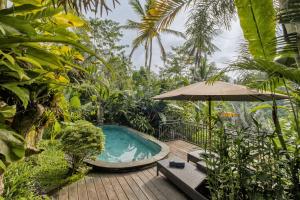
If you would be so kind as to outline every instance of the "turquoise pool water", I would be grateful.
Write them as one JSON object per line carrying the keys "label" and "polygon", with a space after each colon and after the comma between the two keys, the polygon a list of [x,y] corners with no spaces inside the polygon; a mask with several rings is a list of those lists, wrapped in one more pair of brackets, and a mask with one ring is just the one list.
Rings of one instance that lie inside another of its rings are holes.
{"label": "turquoise pool water", "polygon": [[114,126],[111,125],[107,126],[102,127],[104,133],[106,137],[105,142],[105,150],[96,159],[107,162],[116,163],[129,162],[147,159],[155,155],[161,151],[161,147],[153,142],[147,140],[124,127],[118,126]]}

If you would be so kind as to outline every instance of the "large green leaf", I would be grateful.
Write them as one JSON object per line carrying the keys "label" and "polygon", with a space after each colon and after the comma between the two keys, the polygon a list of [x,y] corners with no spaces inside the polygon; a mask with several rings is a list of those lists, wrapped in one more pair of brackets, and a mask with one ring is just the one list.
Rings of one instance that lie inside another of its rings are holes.
{"label": "large green leaf", "polygon": [[0,172],[3,171],[7,170],[6,169],[6,166],[2,160],[0,160]]}
{"label": "large green leaf", "polygon": [[27,45],[23,45],[27,47],[26,56],[31,59],[37,62],[42,66],[46,66],[51,68],[52,69],[56,69],[63,68],[63,64],[60,61],[58,56],[49,52],[48,51],[38,47],[38,46]]}
{"label": "large green leaf", "polygon": [[16,107],[15,105],[11,106],[6,105],[2,107],[0,107],[0,115],[4,118],[11,118],[15,115],[16,111]]}
{"label": "large green leaf", "polygon": [[1,9],[0,11],[0,15],[5,15],[16,14],[21,13],[19,14],[24,14],[24,12],[27,12],[32,11],[38,9],[40,9],[40,7],[29,4],[23,4],[25,5],[16,6],[5,9]]}
{"label": "large green leaf", "polygon": [[26,108],[30,99],[29,95],[29,91],[25,88],[20,87],[19,88],[18,83],[8,83],[6,84],[1,84],[0,86],[11,91],[12,92],[17,95],[17,96],[22,102],[24,107]]}
{"label": "large green leaf", "polygon": [[25,35],[32,36],[36,34],[36,33],[35,29],[25,20],[20,19],[16,17],[6,16],[1,16],[0,14],[0,23],[5,25],[16,30],[17,31],[22,34],[27,34]]}
{"label": "large green leaf", "polygon": [[70,105],[72,108],[79,109],[81,106],[81,102],[79,96],[75,96],[77,95],[73,96],[70,100]]}
{"label": "large green leaf", "polygon": [[34,5],[37,6],[41,6],[43,2],[46,2],[43,0],[11,0],[13,3],[21,5],[28,4]]}
{"label": "large green leaf", "polygon": [[273,5],[273,0],[235,0],[235,4],[237,8],[238,15],[240,20],[240,24],[242,28],[245,39],[248,41],[250,53],[256,58],[263,58],[273,60],[274,56],[276,52],[276,44],[274,44],[275,32],[276,24],[275,17],[276,19],[275,11]]}
{"label": "large green leaf", "polygon": [[15,161],[23,157],[24,157],[25,153],[24,142],[18,134],[12,131],[11,131],[4,129],[0,129],[0,154],[2,154],[5,158],[5,162],[10,162]]}

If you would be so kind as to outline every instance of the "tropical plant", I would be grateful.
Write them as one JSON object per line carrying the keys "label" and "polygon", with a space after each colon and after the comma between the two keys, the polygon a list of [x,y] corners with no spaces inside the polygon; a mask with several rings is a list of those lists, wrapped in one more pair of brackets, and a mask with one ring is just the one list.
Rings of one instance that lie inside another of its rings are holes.
{"label": "tropical plant", "polygon": [[44,129],[55,121],[56,116],[66,116],[62,107],[64,103],[63,90],[69,83],[68,73],[72,68],[82,70],[73,60],[80,61],[83,57],[75,49],[94,55],[94,53],[80,44],[80,38],[74,33],[74,29],[85,26],[85,22],[79,17],[73,14],[71,10],[66,14],[62,8],[54,6],[68,1],[55,1],[53,6],[52,1],[11,1],[10,7],[1,9],[0,14],[1,28],[0,37],[1,43],[0,47],[1,71],[2,80],[0,82],[1,112],[1,128],[3,129],[1,136],[1,168],[3,168],[3,163],[7,164],[16,159],[24,156],[24,138],[26,141],[26,148],[35,149],[37,143],[42,137]]}
{"label": "tropical plant", "polygon": [[[299,51],[294,48],[295,43],[288,39],[294,34],[288,34],[286,29],[287,23],[298,24],[294,13],[299,11],[290,9],[290,6],[294,5],[296,1],[286,1],[286,7],[282,4],[277,17],[278,19],[282,18],[281,23],[283,23],[284,34],[282,41],[282,37],[276,38],[275,36],[276,20],[276,15],[273,1],[256,1],[246,7],[243,2],[239,1],[236,2],[241,24],[246,40],[248,41],[249,51],[253,57],[248,58],[244,58],[232,65],[240,69],[252,70],[254,69],[261,72],[265,72],[268,76],[267,80],[262,82],[263,88],[269,88],[273,93],[278,86],[282,86],[287,94],[292,98],[291,93],[294,90],[292,85],[289,84],[289,80],[297,84],[293,86],[298,87],[299,79],[295,76],[298,72],[293,70],[297,64],[297,60],[299,56]],[[275,139],[278,143],[274,145],[274,148],[286,152],[280,158],[280,160],[288,160],[287,173],[292,184],[291,191],[293,198],[297,199],[300,197],[299,184],[300,177],[299,176],[300,161],[298,156],[299,152],[297,141],[300,137],[299,121],[298,116],[298,109],[294,104],[293,99],[290,99],[290,108],[293,114],[293,125],[285,124],[285,129],[280,123],[277,111],[278,107],[276,102],[273,100],[273,110],[272,114],[275,132],[277,135]],[[253,24],[256,29],[249,29],[249,24]],[[292,139],[288,141],[287,137],[292,133]],[[290,17],[288,18],[284,18],[284,14]],[[264,15],[270,16],[265,19]],[[289,14],[293,11],[293,15]],[[289,63],[285,61],[289,59]],[[250,62],[252,66],[250,67]]]}
{"label": "tropical plant", "polygon": [[[203,5],[196,5],[192,10],[189,19],[187,23],[187,28],[186,32],[188,36],[188,38],[183,47],[189,52],[189,54],[194,56],[194,71],[193,69],[194,75],[194,81],[199,81],[197,75],[197,70],[202,71],[202,72],[206,71],[205,66],[207,60],[207,56],[213,54],[216,50],[220,50],[212,43],[213,38],[218,34],[216,26],[215,21],[211,20]],[[202,75],[202,80],[206,80]],[[200,73],[200,75],[202,74],[204,73]]]}
{"label": "tropical plant", "polygon": [[130,54],[130,57],[139,46],[143,45],[145,49],[145,66],[150,72],[152,60],[153,41],[156,37],[161,53],[164,60],[166,59],[166,54],[165,49],[162,43],[161,34],[171,34],[176,36],[185,37],[182,33],[168,28],[163,28],[159,29],[155,21],[148,20],[149,16],[149,12],[150,12],[153,6],[155,1],[147,0],[143,8],[139,0],[130,0],[130,4],[135,12],[139,15],[140,21],[138,22],[131,20],[129,20],[123,28],[138,31],[138,36],[133,40],[132,45],[132,50]]}
{"label": "tropical plant", "polygon": [[72,123],[68,123],[65,128],[62,129],[60,140],[62,144],[62,148],[67,155],[70,161],[71,169],[71,174],[75,174],[76,172],[83,163],[84,159],[93,159],[96,155],[100,154],[104,147],[104,136],[102,130],[89,122],[81,120]]}
{"label": "tropical plant", "polygon": [[4,174],[4,188],[3,197],[6,199],[34,199],[32,200],[41,199],[48,199],[44,194],[49,192],[70,182],[71,178],[67,176],[69,171],[68,163],[65,159],[65,154],[61,149],[59,143],[51,141],[44,141],[38,145],[45,150],[41,153],[19,161],[15,162],[8,166]]}
{"label": "tropical plant", "polygon": [[258,129],[255,131],[251,131],[251,135],[247,129],[234,128],[234,134],[224,132],[224,127],[215,132],[218,139],[216,151],[220,157],[207,156],[206,160],[208,169],[208,184],[210,189],[211,199],[290,199],[292,196],[289,190],[287,189],[290,183],[288,183],[288,178],[282,169],[283,167],[289,165],[276,159],[278,152],[272,148],[272,135],[262,132]]}

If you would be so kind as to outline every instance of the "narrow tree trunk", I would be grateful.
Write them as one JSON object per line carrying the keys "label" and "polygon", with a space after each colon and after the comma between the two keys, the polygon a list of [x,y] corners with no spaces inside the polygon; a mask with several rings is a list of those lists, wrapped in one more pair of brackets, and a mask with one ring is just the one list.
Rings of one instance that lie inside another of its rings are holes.
{"label": "narrow tree trunk", "polygon": [[152,53],[153,48],[152,39],[150,42],[150,54],[149,63],[148,70],[150,74],[151,69],[152,59],[152,55],[153,51]]}
{"label": "narrow tree trunk", "polygon": [[145,63],[144,67],[147,68],[148,64],[148,46],[149,45],[145,44]]}
{"label": "narrow tree trunk", "polygon": [[99,103],[97,111],[97,123],[98,125],[102,125],[103,123],[103,117],[104,119],[103,114],[103,109],[101,101],[99,101]]}
{"label": "narrow tree trunk", "polygon": [[0,197],[3,193],[4,189],[3,178],[3,174],[0,174]]}

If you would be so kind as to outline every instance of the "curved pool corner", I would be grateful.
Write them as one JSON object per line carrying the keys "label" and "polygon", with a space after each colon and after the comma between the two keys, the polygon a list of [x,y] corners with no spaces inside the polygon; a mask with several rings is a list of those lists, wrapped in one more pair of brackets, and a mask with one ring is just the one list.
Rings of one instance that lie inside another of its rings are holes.
{"label": "curved pool corner", "polygon": [[157,161],[161,160],[168,156],[169,152],[169,146],[164,143],[160,141],[154,137],[138,131],[134,129],[127,127],[119,125],[104,125],[107,126],[116,126],[121,128],[126,129],[130,132],[133,133],[147,141],[151,142],[159,146],[160,147],[160,151],[156,154],[149,158],[137,161],[123,162],[118,163],[108,162],[96,159],[97,160],[86,160],[85,162],[89,165],[93,167],[95,169],[99,169],[109,171],[129,171],[137,169],[150,167],[154,165]]}

